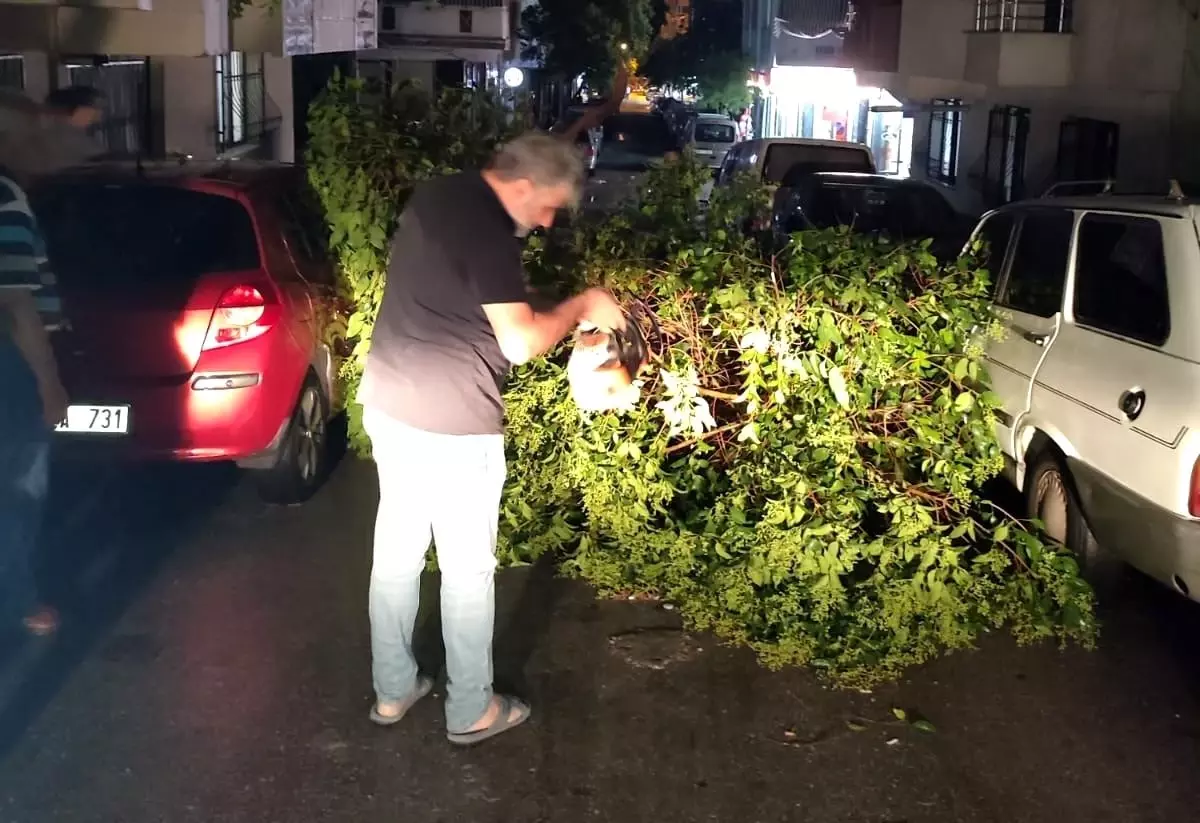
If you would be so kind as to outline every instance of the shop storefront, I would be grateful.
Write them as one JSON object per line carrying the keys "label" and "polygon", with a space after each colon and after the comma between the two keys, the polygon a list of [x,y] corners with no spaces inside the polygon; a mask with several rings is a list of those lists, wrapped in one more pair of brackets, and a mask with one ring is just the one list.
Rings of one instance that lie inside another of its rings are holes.
{"label": "shop storefront", "polygon": [[900,101],[885,89],[859,85],[852,69],[803,66],[775,66],[762,84],[756,132],[759,137],[797,137],[865,143],[871,147],[878,169],[884,173],[908,177],[912,148],[913,119],[898,111],[872,112],[875,107],[900,107]]}

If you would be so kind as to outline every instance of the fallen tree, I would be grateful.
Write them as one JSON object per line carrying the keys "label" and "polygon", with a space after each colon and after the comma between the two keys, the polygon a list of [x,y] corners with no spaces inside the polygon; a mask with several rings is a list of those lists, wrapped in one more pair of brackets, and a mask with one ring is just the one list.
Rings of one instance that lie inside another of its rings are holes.
{"label": "fallen tree", "polygon": [[[515,371],[506,393],[510,476],[502,507],[500,560],[511,566],[551,553],[603,592],[662,598],[676,604],[692,626],[753,647],[767,665],[810,664],[840,685],[869,686],[949,650],[970,646],[980,633],[1006,625],[1021,642],[1048,639],[1092,644],[1096,632],[1092,595],[1071,557],[1025,530],[987,502],[978,490],[1002,468],[994,430],[994,403],[971,330],[989,316],[989,278],[969,257],[943,266],[921,245],[896,246],[840,231],[801,233],[781,251],[744,235],[747,218],[765,207],[765,195],[750,182],[720,190],[702,217],[696,196],[706,173],[688,156],[651,173],[642,201],[613,216],[583,217],[528,244],[526,264],[535,287],[564,293],[598,283],[645,307],[656,322],[645,327],[654,353],[639,402],[626,411],[583,415],[569,399],[564,350]],[[466,139],[447,128],[387,114],[386,122],[346,122],[385,114],[332,94],[330,111],[314,116],[310,172],[328,207],[348,298],[356,305],[347,333],[356,343],[342,374],[352,383],[359,374],[382,284],[388,237],[406,186],[425,175],[480,163],[505,128],[488,117],[489,131]],[[369,448],[357,426],[351,430],[360,454]],[[461,141],[448,155],[438,141]],[[454,119],[438,112],[434,124]]]}

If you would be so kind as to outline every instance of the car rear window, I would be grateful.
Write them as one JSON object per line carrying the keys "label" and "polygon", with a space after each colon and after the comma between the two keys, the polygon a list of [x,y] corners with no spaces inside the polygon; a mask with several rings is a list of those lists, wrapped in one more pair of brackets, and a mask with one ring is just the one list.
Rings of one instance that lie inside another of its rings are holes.
{"label": "car rear window", "polygon": [[705,143],[735,143],[735,128],[730,124],[698,122],[695,127],[694,133],[696,142]]}
{"label": "car rear window", "polygon": [[819,184],[810,191],[802,205],[806,217],[817,229],[844,225],[865,233],[885,233],[897,239],[912,239],[942,236],[955,228],[955,213],[946,200],[936,191],[920,185],[891,185],[877,186],[846,184]]}
{"label": "car rear window", "polygon": [[640,170],[646,168],[650,160],[660,158],[678,148],[664,119],[656,114],[639,115],[616,115],[603,122],[603,140],[598,161],[598,167],[610,169]]}
{"label": "car rear window", "polygon": [[144,183],[110,184],[96,183],[58,184],[35,194],[32,203],[43,229],[54,270],[64,286],[152,285],[158,282],[192,281],[207,273],[254,269],[260,266],[259,246],[250,214],[237,199],[175,186]]}
{"label": "car rear window", "polygon": [[874,169],[869,153],[861,147],[850,145],[843,147],[837,146],[776,143],[768,145],[765,153],[763,178],[765,182],[779,184],[790,171],[794,177],[797,173],[808,173],[824,171],[837,172],[855,172],[872,173]]}

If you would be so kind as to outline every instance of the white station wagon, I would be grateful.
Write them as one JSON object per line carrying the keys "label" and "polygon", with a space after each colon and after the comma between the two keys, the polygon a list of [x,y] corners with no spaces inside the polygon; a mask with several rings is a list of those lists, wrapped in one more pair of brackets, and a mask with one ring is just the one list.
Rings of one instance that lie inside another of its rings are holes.
{"label": "white station wagon", "polygon": [[1025,495],[1029,515],[1044,522],[1048,536],[1073,549],[1086,569],[1100,561],[1099,546],[1193,600],[1200,600],[1200,226],[1198,207],[1173,182],[1167,196],[1119,196],[1107,182],[1098,196],[1052,196],[1012,204],[985,215],[976,230],[990,246],[996,308],[1008,330],[1004,339],[987,343],[986,357],[993,387],[1004,405],[997,428],[1013,482]]}

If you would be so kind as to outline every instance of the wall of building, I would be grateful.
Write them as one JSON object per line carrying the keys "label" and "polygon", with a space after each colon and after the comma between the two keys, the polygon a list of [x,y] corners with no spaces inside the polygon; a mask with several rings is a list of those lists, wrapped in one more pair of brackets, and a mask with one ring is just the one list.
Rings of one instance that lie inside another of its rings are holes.
{"label": "wall of building", "polygon": [[215,122],[217,106],[217,94],[213,58],[195,57],[164,57],[153,60],[152,75],[161,85],[161,95],[155,95],[161,106],[162,138],[163,148],[167,154],[190,155],[198,159],[210,159],[216,156],[216,141]]}
{"label": "wall of building", "polygon": [[[915,104],[928,103],[932,97],[959,97],[969,105],[960,135],[957,183],[946,191],[959,208],[974,212],[986,207],[981,194],[989,114],[994,105],[1025,106],[1031,113],[1025,165],[1026,194],[1035,196],[1053,181],[1061,122],[1068,117],[1088,117],[1120,124],[1118,176],[1151,185],[1166,180],[1178,166],[1187,136],[1200,137],[1200,30],[1179,0],[1078,0],[1074,5],[1073,34],[974,32],[975,3],[970,0],[925,0],[903,3],[899,70],[888,84],[893,93]],[[924,176],[930,115],[925,113],[915,117],[913,175]],[[1197,46],[1190,65],[1184,62],[1190,35]],[[1190,162],[1200,171],[1200,160]],[[1177,93],[1190,87],[1190,95]]]}
{"label": "wall of building", "polygon": [[[1121,179],[1155,185],[1171,176],[1172,170],[1168,147],[1173,97],[1166,93],[1121,93],[1104,90],[1076,91],[1069,97],[1043,88],[989,90],[984,96],[970,101],[970,108],[964,113],[959,145],[957,179],[954,187],[937,183],[956,207],[966,213],[978,213],[988,208],[982,193],[989,115],[993,106],[1022,106],[1030,110],[1024,179],[1026,196],[1037,196],[1053,183],[1061,123],[1069,117],[1084,117],[1115,122],[1120,125],[1118,175]],[[913,177],[924,177],[931,115],[923,113],[915,117],[913,148]]]}
{"label": "wall of building", "polygon": [[99,2],[65,4],[45,3],[0,3],[0,51],[56,51],[65,54],[201,55],[214,52],[222,45],[219,34],[228,15],[228,0],[153,0],[153,11],[139,10],[137,0],[106,0]]}
{"label": "wall of building", "polygon": [[[152,95],[160,108],[155,117],[162,125],[162,150],[169,154],[186,154],[198,159],[211,159],[217,156],[216,116],[217,106],[217,90],[214,57],[169,57],[153,59],[152,76],[157,78],[161,93]],[[293,163],[295,158],[294,135],[295,131],[291,59],[267,55],[264,59],[264,78],[267,97],[266,117],[273,119],[270,149],[272,159]]]}
{"label": "wall of building", "polygon": [[[1070,35],[1070,69],[1064,85],[1074,88],[1106,88],[1120,90],[1175,91],[1179,86],[1188,14],[1180,0],[1076,0],[1073,6],[1074,35]],[[995,48],[989,43],[997,37],[1026,42],[1027,62],[1036,61],[1039,50],[1046,50],[1037,40],[1058,39],[1064,35],[1033,33],[1020,34],[974,33],[976,5],[972,0],[924,0],[902,4],[899,75],[961,81],[967,77],[968,50]]]}
{"label": "wall of building", "polygon": [[1172,111],[1171,154],[1172,167],[1176,175],[1185,180],[1200,182],[1200,0],[1188,0],[1188,13],[1183,28],[1184,44],[1179,90],[1175,98]]}
{"label": "wall of building", "polygon": [[824,36],[812,38],[792,37],[785,34],[775,39],[775,64],[783,66],[844,66],[844,39],[836,34],[830,33]]}
{"label": "wall of building", "polygon": [[1075,39],[1078,45],[1073,51],[1073,85],[1085,87],[1173,92],[1179,89],[1188,15],[1180,0],[1076,0],[1073,7]]}
{"label": "wall of building", "polygon": [[966,58],[967,38],[965,34],[973,25],[976,4],[970,0],[922,0],[902,3],[898,74],[907,77],[923,77],[954,81],[963,81]]}

